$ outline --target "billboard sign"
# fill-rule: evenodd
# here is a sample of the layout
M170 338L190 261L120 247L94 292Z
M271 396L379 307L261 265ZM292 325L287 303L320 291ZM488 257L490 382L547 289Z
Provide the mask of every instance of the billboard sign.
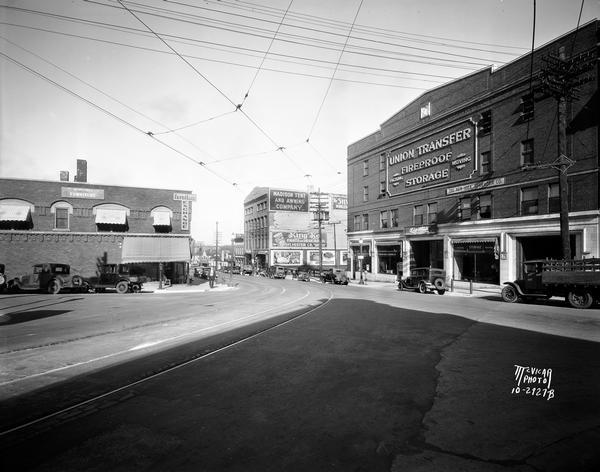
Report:
M272 265L301 265L303 261L302 251L275 250L271 251Z
M272 211L283 211L304 212L308 212L309 202L308 192L302 192L286 190L269 189L269 209Z
M317 229L316 231L278 231L272 233L272 248L319 248L319 233ZM323 248L326 246L327 236L325 232L322 232L321 243Z
M475 170L475 160L474 156L475 144L475 130L472 122L466 121L408 145L395 149L388 154L387 162L388 168L388 189L391 195L397 195L424 188L470 178Z
M333 194L331 195L332 203L332 207L335 211L335 209L346 210L348 209L348 200L347 195L341 195Z

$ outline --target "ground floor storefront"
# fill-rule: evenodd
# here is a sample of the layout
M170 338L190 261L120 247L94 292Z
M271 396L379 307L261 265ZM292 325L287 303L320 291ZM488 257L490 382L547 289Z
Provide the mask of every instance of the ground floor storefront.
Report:
M368 279L394 282L399 277L407 277L412 268L423 267L441 268L445 270L447 284L454 280L496 285L519 278L522 274L522 263L527 260L538 259L561 259L562 255L559 217L553 214L528 217L467 222L435 226L408 227L393 233L378 234L374 232L349 235L350 261L350 276L355 279L361 271ZM600 257L600 211L570 213L570 246L572 258Z
M348 250L344 249L334 249L324 248L321 250L312 248L297 248L270 250L251 252L246 252L246 264L250 264L257 269L265 269L273 267L282 267L286 269L293 270L297 269L302 266L310 266L316 269L322 266L324 270L337 268L346 269L348 265Z

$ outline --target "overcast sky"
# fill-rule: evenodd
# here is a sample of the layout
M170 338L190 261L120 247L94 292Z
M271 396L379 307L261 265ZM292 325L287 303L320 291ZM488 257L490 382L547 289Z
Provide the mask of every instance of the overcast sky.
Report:
M530 51L532 39L533 0L177 0L95 1L73 0L0 0L0 177L57 180L62 169L75 175L76 159L88 160L88 183L188 190L199 196L193 207L192 237L213 244L218 220L221 240L229 240L233 232L243 231L243 199L255 185L305 190L309 184L326 192L346 193L346 146L377 130L380 124L429 89L489 66L500 66ZM578 0L537 0L535 46L542 45L576 27L582 3ZM599 0L584 1L581 24L598 17Z

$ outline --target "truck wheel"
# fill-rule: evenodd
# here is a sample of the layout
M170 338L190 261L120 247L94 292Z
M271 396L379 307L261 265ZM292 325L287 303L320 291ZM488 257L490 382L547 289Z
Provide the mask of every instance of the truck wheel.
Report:
M589 292L581 291L570 291L567 296L567 300L573 308L584 309L589 308L593 302L593 298Z
M48 284L47 288L47 292L50 294L57 294L59 293L61 288L60 283L56 280L51 280Z
M418 287L418 292L422 294L428 293L427 292L427 287L424 281L420 281Z
M124 281L121 281L117 283L115 288L116 288L117 293L122 294L128 293L129 287L128 283Z
M502 290L501 294L502 298L505 302L512 303L516 302L519 300L519 296L515 288L509 285L506 285Z
M436 278L434 281L434 285L437 291L442 291L442 294L445 290L445 283L443 279L441 278Z

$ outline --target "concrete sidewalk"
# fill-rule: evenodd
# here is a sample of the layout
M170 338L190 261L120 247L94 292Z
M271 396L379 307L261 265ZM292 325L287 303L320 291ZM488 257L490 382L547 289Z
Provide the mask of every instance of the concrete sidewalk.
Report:
M196 293L214 291L223 291L237 289L237 283L234 279L230 286L228 277L227 280L217 280L213 288L210 287L209 282L204 280L199 284L187 284L163 285L162 289L159 288L159 282L152 282L144 283L142 293L147 293L162 294L166 293L170 294L179 293Z

